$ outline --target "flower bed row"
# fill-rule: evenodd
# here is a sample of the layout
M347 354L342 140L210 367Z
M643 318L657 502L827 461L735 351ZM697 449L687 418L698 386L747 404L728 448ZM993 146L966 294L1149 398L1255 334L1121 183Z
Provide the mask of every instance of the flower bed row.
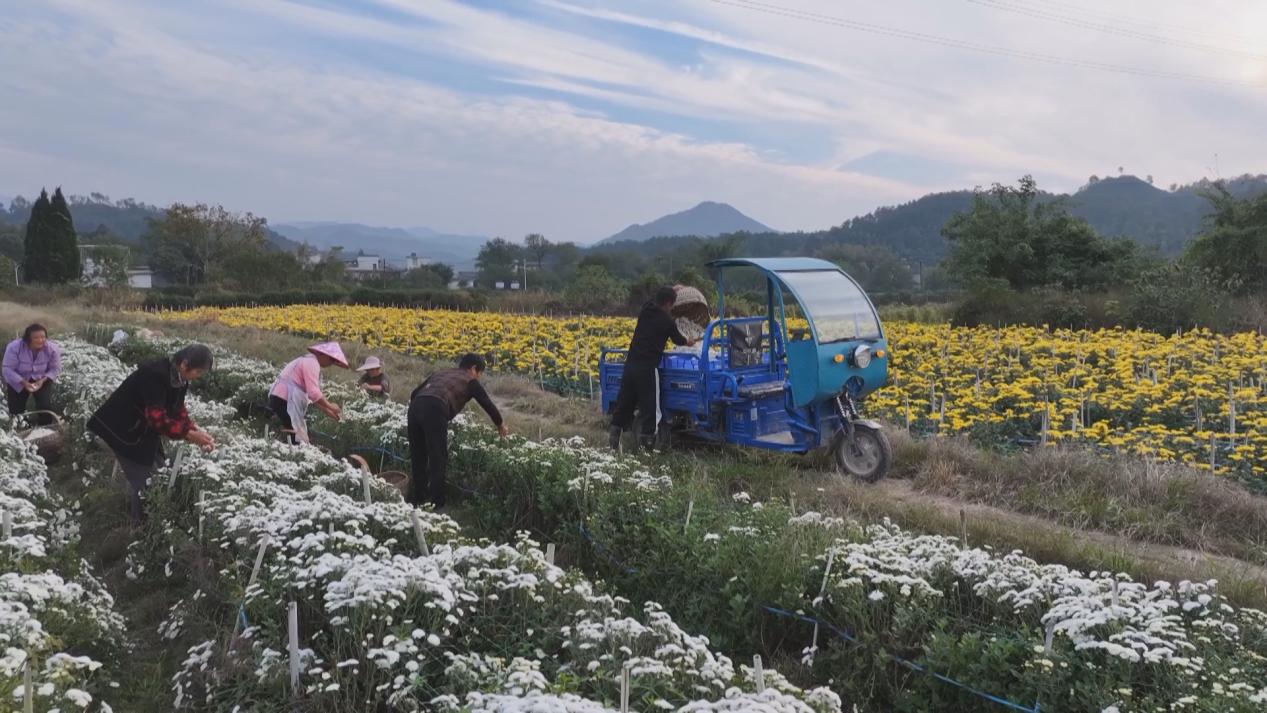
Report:
M566 571L548 562L540 547L522 534L500 544L466 537L449 517L407 507L390 487L371 481L368 503L360 471L316 449L289 445L249 435L225 405L210 405L195 397L189 402L196 419L222 443L212 455L185 451L177 471L160 470L147 497L150 521L130 550L131 572L140 582L182 591L160 631L175 642L188 645L188 655L174 681L174 707L184 710L277 709L299 695L307 710L609 710L620 697L620 677L628 667L632 709L838 711L840 700L827 689L803 691L768 669L760 692L753 672L711 649L706 639L686 633L654 602L638 607L602 591L576 571ZM123 366L103 350L69 340L64 346L70 363L102 375ZM299 690L291 691L288 610L297 609ZM99 395L90 384L65 385L75 409L84 412ZM345 401L345 413L374 413L351 397Z
M117 668L107 665L124 650L124 622L115 609L113 599L77 553L79 512L51 490L48 469L32 447L13 432L14 423L5 415L0 415L0 509L11 522L8 537L0 535L0 642L0 710L19 710L28 703L38 711L111 711L108 700ZM30 689L25 680L29 669Z
M815 513L795 513L784 503L755 503L744 493L730 497L682 484L631 459L569 442L498 441L487 428L459 424L453 440L452 475L474 496L477 531L504 534L526 526L573 552L586 570L611 578L618 591L634 601L653 597L688 628L705 632L724 651L792 652L808 666L811 680L830 684L847 698L897 710L950 710L981 706L984 691L1028 707L1036 703L1046 710L1157 710L1257 711L1267 704L1267 615L1229 606L1213 582L1144 585L1110 572L1083 573L1057 565L1042 565L1022 555L963 547L952 538L921 536L886 525L863 527ZM337 450L367 442L404 455L403 407L382 403L362 408L354 403L340 424L318 422ZM960 685L920 672L932 671Z

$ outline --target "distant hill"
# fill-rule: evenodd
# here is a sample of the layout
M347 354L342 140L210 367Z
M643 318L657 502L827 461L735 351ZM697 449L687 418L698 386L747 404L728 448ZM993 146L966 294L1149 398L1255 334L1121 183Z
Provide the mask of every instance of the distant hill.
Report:
M1127 237L1170 257L1178 254L1201 229L1210 204L1201 194L1214 186L1207 180L1165 190L1130 175L1093 180L1071 194L1042 193L1040 200L1064 200L1071 213L1088 221L1101 234L1111 238ZM735 245L738 254L754 257L813 254L830 244L884 245L912 263L921 262L930 267L947 255L948 244L940 232L951 215L971 209L973 191L962 190L930 194L901 205L883 207L825 230L790 233L749 232ZM706 240L681 236L654 238L618 243L613 239L604 240L590 249L602 253L628 251L648 256L699 248ZM1233 195L1243 198L1267 192L1267 176L1244 176L1223 182Z
M111 202L106 196L95 194L88 197L73 195L68 197L72 217L77 231L81 238L95 232L104 227L105 231L123 243L137 245L148 228L149 220L163 217L165 209L129 198ZM4 209L0 209L0 224L26 225L31 209L27 200L19 197L19 203L15 206L12 199L4 201ZM299 245L270 228L266 234L269 243L281 250L294 251Z
M482 245L486 241L486 237L445 234L426 227L403 228L370 226L354 223L320 222L305 221L276 224L273 228L293 241L304 242L324 250L336 247L342 247L345 254L354 255L359 251L382 256L390 262L402 263L412 252L432 261L445 263L460 269L471 268Z
M635 224L599 242L600 244L627 241L642 241L657 237L674 236L686 236L709 237L738 232L761 233L772 233L772 229L745 215L728 204L705 201L688 210L664 216L646 224Z

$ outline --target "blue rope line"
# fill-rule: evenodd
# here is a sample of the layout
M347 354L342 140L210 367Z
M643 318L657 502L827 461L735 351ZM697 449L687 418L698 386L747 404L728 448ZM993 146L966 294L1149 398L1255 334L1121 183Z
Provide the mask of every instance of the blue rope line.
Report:
M1041 707L1037 700L1032 708L1022 705L983 691L931 670L925 666L888 652L881 651L888 658L916 672L927 674L936 679L959 688L981 698L1023 713L1041 713ZM777 616L795 619L808 623L819 625L833 632L840 638L856 645L861 643L857 638L835 625L817 618L785 610L769 605L764 605L763 609Z

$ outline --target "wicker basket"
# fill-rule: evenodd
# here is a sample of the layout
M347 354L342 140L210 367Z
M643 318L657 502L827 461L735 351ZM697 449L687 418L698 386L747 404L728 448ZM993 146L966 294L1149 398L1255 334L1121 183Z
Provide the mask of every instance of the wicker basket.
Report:
M409 488L410 476L402 471L390 470L388 471L382 471L377 474L379 478L385 481L399 491L403 497L407 497Z
M677 295L671 314L674 318L681 333L689 339L696 339L701 338L712 317L705 297L699 290L693 287L678 284L675 288Z
M63 419L57 414L51 411L29 411L18 418L25 418L28 422L34 417L44 415L51 416L53 424L43 425L38 425L16 431L17 435L25 441L35 446L39 455L49 464L55 463L61 456L65 446L65 431Z

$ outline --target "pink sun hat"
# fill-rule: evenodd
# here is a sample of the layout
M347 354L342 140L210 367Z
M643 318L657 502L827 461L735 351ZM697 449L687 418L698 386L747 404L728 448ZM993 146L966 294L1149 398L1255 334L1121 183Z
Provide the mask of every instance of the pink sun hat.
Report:
M349 368L348 362L338 342L331 341L315 345L308 347L308 351L317 354L322 354L327 356L333 360L340 366L344 368Z

